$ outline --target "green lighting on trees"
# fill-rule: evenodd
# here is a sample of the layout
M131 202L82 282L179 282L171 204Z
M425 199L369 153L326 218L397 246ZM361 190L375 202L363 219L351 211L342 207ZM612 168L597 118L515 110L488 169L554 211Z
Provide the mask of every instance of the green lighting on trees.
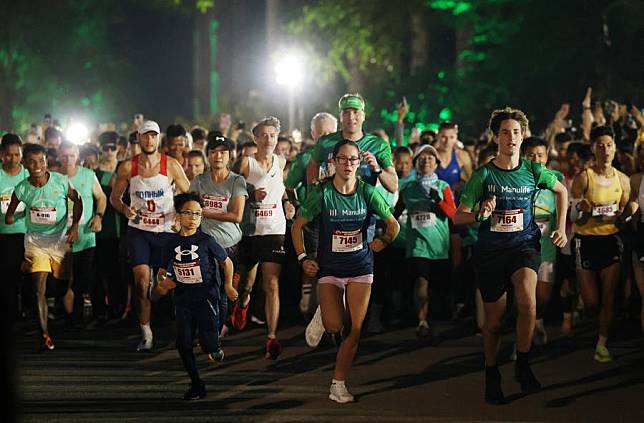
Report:
M452 113L450 109L446 107L447 108L443 108L439 113L439 118L444 121L450 120L452 117Z

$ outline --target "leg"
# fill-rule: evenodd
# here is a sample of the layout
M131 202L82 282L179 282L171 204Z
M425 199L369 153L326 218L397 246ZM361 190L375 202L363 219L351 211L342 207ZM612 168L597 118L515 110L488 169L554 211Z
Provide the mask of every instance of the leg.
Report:
M133 273L135 285L136 298L137 298L139 307L138 312L139 323L142 325L150 325L151 305L148 295L151 275L149 266L145 264L141 264L133 267Z
M578 269L576 271L577 281L582 299L584 304L584 312L589 317L595 317L599 311L599 293L596 281L596 273L590 270Z
M275 337L278 324L280 308L279 289L279 279L281 268L280 263L266 262L262 264L263 286L265 294L265 306L268 335L270 337Z
M48 273L44 272L36 272L32 274L33 290L36 295L37 318L38 320L39 326L43 335L48 335L48 307L46 297L46 285Z
M417 314L419 322L427 322L428 312L428 302L429 298L428 293L428 282L426 278L422 277L418 277L415 282L415 297L417 309Z
M347 373L351 365L356 354L362 326L368 307L371 289L371 284L365 283L348 283L346 291L346 299L348 312L350 316L350 329L348 335L343 340L339 348L336 360L336 365L334 373L334 379L340 381L346 380Z
M536 316L536 295L537 275L535 271L525 267L518 270L512 274L511 279L514 287L516 304L518 311L516 326L517 338L517 351L524 353L529 352L531 345Z
M599 320L599 335L608 338L609 333L614 314L615 293L619 284L620 272L620 263L614 263L600 271L602 298Z
M483 302L484 314L483 335L484 353L486 366L491 367L496 366L497 354L500 336L499 335L501 323L501 318L505 312L506 306L507 295L505 292L496 302Z
M318 283L319 294L319 298L322 320L323 324L326 331L333 334L338 333L342 330L344 321L344 303L343 299L344 295L344 290L336 285L329 283Z
M642 301L641 314L640 318L642 331L644 331L644 263L639 260L635 252L633 254L633 271L635 279L640 295Z

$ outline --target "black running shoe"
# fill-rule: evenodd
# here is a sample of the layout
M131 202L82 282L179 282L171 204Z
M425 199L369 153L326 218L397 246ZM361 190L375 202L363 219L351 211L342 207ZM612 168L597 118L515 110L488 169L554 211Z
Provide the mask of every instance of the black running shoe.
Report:
M486 367L485 372L485 401L489 404L497 405L505 403L505 398L501 386L501 376L498 367Z
M522 392L525 394L530 394L535 393L541 390L541 385L534 375L529 365L517 362L515 366L515 377L518 383L520 384Z
M196 385L192 384L190 388L185 393L183 399L187 401L197 400L202 399L206 397L206 390L205 385L202 381L201 383Z

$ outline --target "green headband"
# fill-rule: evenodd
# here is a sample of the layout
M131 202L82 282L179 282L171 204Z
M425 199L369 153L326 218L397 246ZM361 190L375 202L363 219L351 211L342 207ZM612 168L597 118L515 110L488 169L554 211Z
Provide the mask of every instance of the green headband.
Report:
M340 111L351 108L364 111L365 107L365 103L361 98L357 96L349 95L350 96L345 96L340 99L339 103L339 107Z

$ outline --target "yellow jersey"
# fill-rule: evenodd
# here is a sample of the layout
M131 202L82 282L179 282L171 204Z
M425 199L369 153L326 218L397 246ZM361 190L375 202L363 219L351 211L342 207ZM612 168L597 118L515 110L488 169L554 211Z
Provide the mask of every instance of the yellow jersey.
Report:
M587 168L588 187L583 197L591 203L591 211L579 221L575 222L574 232L581 235L611 235L620 231L610 218L615 216L619 211L619 206L622 195L622 188L617 170L613 169L613 175L609 177L597 174L592 168Z

